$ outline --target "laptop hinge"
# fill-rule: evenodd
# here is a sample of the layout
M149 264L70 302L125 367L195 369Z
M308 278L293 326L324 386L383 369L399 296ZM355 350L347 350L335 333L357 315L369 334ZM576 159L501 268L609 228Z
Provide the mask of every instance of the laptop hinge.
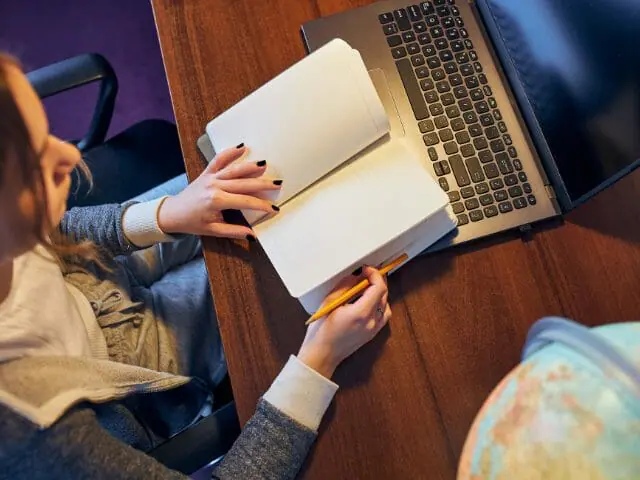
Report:
M545 189L548 197L550 199L555 199L557 198L555 190L554 190L553 186L549 185L545 185Z

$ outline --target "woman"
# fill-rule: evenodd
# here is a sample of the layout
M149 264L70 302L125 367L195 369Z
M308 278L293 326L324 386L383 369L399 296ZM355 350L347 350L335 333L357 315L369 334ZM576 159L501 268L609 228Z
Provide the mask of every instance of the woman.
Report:
M280 188L281 181L263 177L266 162L233 164L245 151L242 145L221 153L197 180L177 195L144 202L65 210L71 174L82 163L77 149L50 135L42 104L16 63L0 56L0 430L0 476L10 478L177 478L181 476L142 453L199 418L210 406L210 390L226 372L198 240L192 234L253 239L250 228L225 224L220 213L222 209L253 209L277 213L277 208L255 196L256 192ZM292 356L263 398L238 440L214 473L218 478L294 478L315 438L320 421L338 387L330 379L338 364L375 336L391 317L385 282L376 270L366 267L363 273L373 284L358 301L311 325L297 356ZM359 275L342 282L334 296L360 279Z

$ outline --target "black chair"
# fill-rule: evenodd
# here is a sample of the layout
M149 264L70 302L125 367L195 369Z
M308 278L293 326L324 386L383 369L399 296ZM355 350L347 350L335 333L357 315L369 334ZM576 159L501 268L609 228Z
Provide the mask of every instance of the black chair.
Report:
M172 123L161 120L145 120L106 140L107 133L113 113L118 89L117 77L112 67L104 57L98 54L84 54L29 72L27 76L41 99L94 82L100 82L97 102L88 131L82 139L73 141L81 151L92 173L95 185L90 192L82 182L79 189L69 198L69 206L82 206L125 201L185 171L176 127ZM228 377L213 391L215 401L213 413L185 431L181 432L147 453L170 468L189 474L193 473L221 457L228 451L240 432L240 428Z

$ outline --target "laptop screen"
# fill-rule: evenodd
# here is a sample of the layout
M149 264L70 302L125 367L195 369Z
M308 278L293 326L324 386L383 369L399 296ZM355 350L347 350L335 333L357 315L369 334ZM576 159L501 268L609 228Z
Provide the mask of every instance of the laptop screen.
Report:
M562 178L571 201L575 202L628 169L640 156L640 0L485 0L515 70L516 80L521 85L524 101L530 105Z

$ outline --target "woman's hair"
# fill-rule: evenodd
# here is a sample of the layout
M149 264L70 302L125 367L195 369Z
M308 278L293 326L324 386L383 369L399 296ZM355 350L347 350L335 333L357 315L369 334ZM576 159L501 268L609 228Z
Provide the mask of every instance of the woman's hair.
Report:
M45 235L46 228L42 228L48 220L47 198L43 182L40 155L34 148L29 130L26 124L8 84L8 66L19 66L19 62L14 58L0 52L0 187L9 179L3 178L8 160L11 156L17 160L17 174L26 188L30 190L36 200L33 235L41 243L50 251L63 267L70 263L81 263L92 262L103 268L107 268L102 259L95 245L91 241L74 242L61 234L60 230L56 228L49 235ZM82 161L78 164L78 169L86 180L91 184L91 174L86 164Z

